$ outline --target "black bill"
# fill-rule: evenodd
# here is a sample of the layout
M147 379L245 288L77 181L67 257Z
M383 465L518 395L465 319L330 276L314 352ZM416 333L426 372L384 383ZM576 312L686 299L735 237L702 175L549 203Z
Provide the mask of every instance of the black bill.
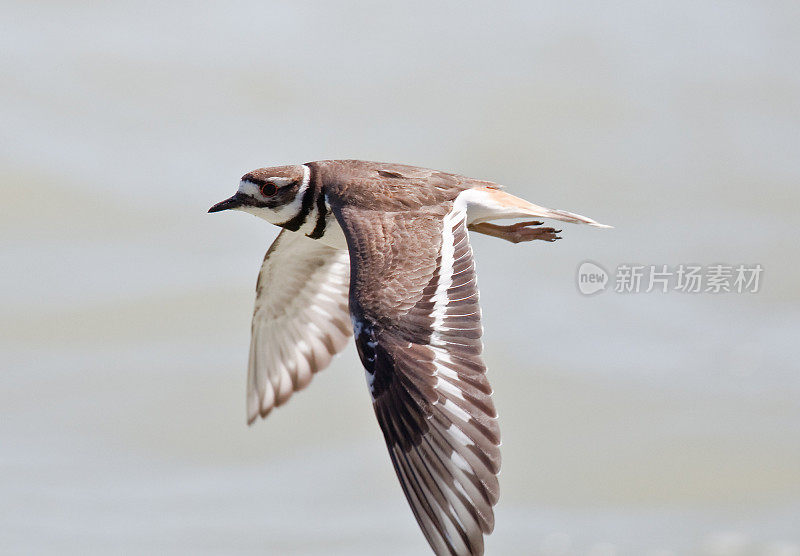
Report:
M212 213L230 209L234 209L239 208L244 205L249 204L249 197L239 192L236 193L236 194L229 198L212 206L208 211L208 213Z

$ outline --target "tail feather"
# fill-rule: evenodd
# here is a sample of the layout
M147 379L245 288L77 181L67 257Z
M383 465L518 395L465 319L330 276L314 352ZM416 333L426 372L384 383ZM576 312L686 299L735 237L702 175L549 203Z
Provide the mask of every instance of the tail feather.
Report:
M476 223L505 218L520 218L531 217L552 219L572 223L580 223L602 228L612 228L612 226L602 224L590 218L574 213L558 209L551 209L534 204L500 190L487 188L482 190L472 190L482 192L475 199L475 218L471 221Z
M529 215L544 218L548 218L571 223L580 223L602 228L612 228L613 226L603 224L598 222L591 218L567 211L558 209L550 209L529 203L530 209Z

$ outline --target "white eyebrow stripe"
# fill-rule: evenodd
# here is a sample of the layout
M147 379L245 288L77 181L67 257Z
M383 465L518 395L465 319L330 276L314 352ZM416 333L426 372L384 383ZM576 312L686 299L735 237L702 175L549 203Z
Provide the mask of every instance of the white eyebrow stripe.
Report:
M289 178L281 177L274 177L267 180L272 183L273 183L278 187L283 187L291 183L293 181Z

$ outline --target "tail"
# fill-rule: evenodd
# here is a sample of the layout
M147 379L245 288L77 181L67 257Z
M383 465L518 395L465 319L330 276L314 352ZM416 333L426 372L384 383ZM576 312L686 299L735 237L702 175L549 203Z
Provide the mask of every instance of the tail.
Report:
M525 214L542 218L548 218L576 224L586 224L601 228L613 228L613 226L600 223L588 217L574 213L558 209L550 209L529 203L529 211Z
M481 191L479 202L474 203L476 217L472 221L476 223L505 218L520 218L531 217L552 219L572 223L586 224L601 228L612 228L612 226L602 224L588 217L558 209L551 209L534 204L498 189L486 188L472 191Z

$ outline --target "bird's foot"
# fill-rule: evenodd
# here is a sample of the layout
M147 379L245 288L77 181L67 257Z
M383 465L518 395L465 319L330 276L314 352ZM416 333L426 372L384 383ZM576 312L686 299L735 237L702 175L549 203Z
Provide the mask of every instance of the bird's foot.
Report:
M542 222L538 221L526 221L504 226L487 223L481 223L470 225L468 229L481 233L506 240L514 243L525 242L535 240L541 240L551 242L561 239L557 234L562 231L549 227L541 228Z

